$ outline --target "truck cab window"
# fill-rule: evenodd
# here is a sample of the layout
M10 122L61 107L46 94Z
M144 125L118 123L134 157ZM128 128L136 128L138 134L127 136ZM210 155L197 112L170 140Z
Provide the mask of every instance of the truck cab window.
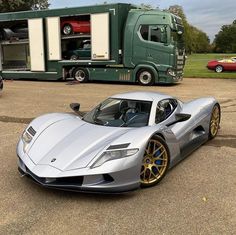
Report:
M150 33L150 41L164 43L168 42L167 41L167 36L166 27L163 25L160 25L156 26L151 26Z
M142 25L140 29L140 33L141 35L143 40L148 40L148 38L149 26L147 25Z
M167 41L167 33L166 26L164 25L142 25L140 28L140 33L141 37L143 40L155 42L160 43L166 43Z

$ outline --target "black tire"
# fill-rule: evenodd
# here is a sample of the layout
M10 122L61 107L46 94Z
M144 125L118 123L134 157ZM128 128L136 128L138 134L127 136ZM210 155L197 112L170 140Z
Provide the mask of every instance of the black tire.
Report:
M170 160L170 155L168 147L164 139L159 136L153 136L148 142L145 151L142 162L140 177L140 184L142 188L145 188L153 186L157 184L164 178L167 171L168 171ZM153 149L153 153L151 155L150 153L151 149Z
M65 24L62 29L62 33L65 35L69 35L73 33L73 29L71 25L69 24Z
M154 84L154 76L152 71L148 69L142 69L138 71L137 76L137 80L140 85L145 86L150 86Z
M78 67L79 68L75 68L72 73L72 77L75 78L73 79L81 83L85 83L89 81L89 74L87 69Z
M223 72L224 69L223 66L219 65L218 64L215 68L215 72L219 73Z
M221 111L220 106L217 102L217 105L216 103L212 109L210 121L209 126L209 136L208 134L209 139L211 139L215 138L217 134L220 127Z

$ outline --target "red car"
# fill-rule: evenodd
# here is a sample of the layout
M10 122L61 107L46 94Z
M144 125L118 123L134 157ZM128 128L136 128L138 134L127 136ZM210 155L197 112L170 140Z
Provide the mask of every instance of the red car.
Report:
M89 34L90 32L90 21L80 21L73 19L62 19L61 22L61 29L63 34L65 35L69 35L75 33L85 33Z
M208 62L207 67L207 68L211 70L215 70L215 72L220 73L224 71L236 71L236 57L232 57L232 58L220 60L213 60Z

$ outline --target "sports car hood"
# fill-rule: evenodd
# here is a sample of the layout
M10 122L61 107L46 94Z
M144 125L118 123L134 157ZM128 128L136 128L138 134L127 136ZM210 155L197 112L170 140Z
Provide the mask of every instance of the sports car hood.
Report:
M57 122L49 126L40 133L36 138L27 153L34 163L40 165L50 165L63 171L68 170L83 168L87 166L91 160L105 148L106 148L117 138L129 131L129 128L106 127L87 123L77 118L73 118L71 119L65 119Z

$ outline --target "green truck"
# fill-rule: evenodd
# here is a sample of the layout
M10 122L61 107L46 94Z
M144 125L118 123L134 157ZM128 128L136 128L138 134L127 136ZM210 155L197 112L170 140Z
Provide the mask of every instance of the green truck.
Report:
M0 14L0 76L5 79L28 79L53 80L66 79L72 77L80 82L95 81L110 81L137 82L142 85L151 85L155 83L175 83L182 80L185 57L183 38L184 29L181 18L170 13L156 9L150 10L140 8L130 4L109 4L71 8L5 13ZM76 56L63 56L74 52L78 52ZM77 55L85 53L86 57ZM79 46L84 46L85 51Z

